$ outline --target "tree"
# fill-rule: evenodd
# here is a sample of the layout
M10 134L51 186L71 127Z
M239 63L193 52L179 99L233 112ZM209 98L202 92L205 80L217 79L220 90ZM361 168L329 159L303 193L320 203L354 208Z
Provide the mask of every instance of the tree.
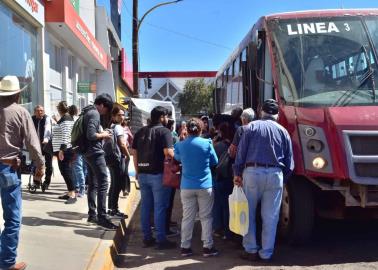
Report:
M208 114L213 111L212 96L214 88L214 85L209 85L205 83L204 79L194 79L186 81L184 88L184 92L179 95L179 102L178 106L180 107L182 114L187 115L193 115Z

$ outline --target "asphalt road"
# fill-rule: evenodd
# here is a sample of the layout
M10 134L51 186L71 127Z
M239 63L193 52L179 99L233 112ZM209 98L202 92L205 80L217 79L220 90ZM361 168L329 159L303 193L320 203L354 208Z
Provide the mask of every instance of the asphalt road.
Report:
M193 244L194 256L187 258L180 258L179 248L167 251L158 251L152 248L145 249L141 247L142 235L139 223L139 209L132 219L128 235L127 253L118 265L119 269L125 268L130 269L164 269L168 270L211 269L215 270L230 269L345 269L378 269L378 221L352 221L348 220L338 221L322 220L317 223L312 239L307 245L293 247L278 241L276 248L273 262L268 264L247 262L238 258L242 250L240 243L215 239L215 244L221 255L215 258L203 258L200 237L200 225L197 221L193 238ZM179 221L181 212L178 196L176 196L176 203L174 211L174 219ZM179 245L180 237L171 238Z

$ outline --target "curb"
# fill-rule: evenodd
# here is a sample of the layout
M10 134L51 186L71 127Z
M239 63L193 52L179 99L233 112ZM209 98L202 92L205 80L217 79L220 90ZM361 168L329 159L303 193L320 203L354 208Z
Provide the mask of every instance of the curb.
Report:
M127 229L133 217L138 204L140 200L140 193L137 186L137 182L133 176L131 179L131 185L130 192L127 198L120 204L120 208L125 209L125 213L129 216L127 220L121 220L120 225L116 231L114 235L113 240L102 240L99 245L100 247L96 248L93 256L91 261L88 265L88 269L114 270L117 265L121 262L126 251L127 243L126 241L127 237ZM94 262L100 260L101 260L101 264ZM95 267L94 263L95 264L101 267Z

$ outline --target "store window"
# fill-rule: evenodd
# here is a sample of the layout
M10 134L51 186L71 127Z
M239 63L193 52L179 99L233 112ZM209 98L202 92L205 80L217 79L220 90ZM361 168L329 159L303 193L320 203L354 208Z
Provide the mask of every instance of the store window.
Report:
M14 75L18 77L21 87L26 86L26 89L22 92L20 103L24 106L31 112L33 111L33 106L35 106L38 99L38 77L37 54L37 30L30 25L26 21L0 2L0 69L0 80L7 75Z

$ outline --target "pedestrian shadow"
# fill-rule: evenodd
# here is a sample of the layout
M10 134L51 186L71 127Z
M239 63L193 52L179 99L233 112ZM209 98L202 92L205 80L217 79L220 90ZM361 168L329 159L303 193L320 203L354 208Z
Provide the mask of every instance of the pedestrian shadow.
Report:
M47 212L47 214L51 217L66 220L81 220L88 217L88 214L81 213L77 212L67 211L53 211L51 212Z
M74 233L76 234L91 238L95 238L105 240L113 240L115 232L116 231L107 231L100 227L96 227L96 229L88 230L82 230L78 229L77 231L75 228Z
M84 229L93 230L93 229L92 225L91 227L85 224L76 223L68 221L49 219L45 219L37 217L24 216L22 219L22 225L27 226L33 226L31 227L38 226L42 226L67 227L71 227L80 229Z
M64 200L59 199L57 195L56 198L49 196L51 194L45 193L36 193L32 194L27 191L23 191L22 194L22 199L28 201L44 201L53 202L64 203Z
M217 258L202 258L201 226L198 220L195 224L193 235L192 246L194 256L186 258L181 258L179 246L180 237L169 239L177 242L177 249L160 251L150 248L142 248L143 235L141 230L140 217L140 204L134 214L123 239L125 243L125 250L120 254L112 255L114 264L120 268L132 268L145 267L151 269L181 270L208 269L214 270L233 269L241 266L256 269L273 269L292 268L299 269L303 267L329 267L344 268L346 264L351 264L352 268L358 269L361 263L378 262L378 252L378 221L370 220L341 220L337 221L321 220L317 223L313 238L307 244L300 246L292 246L277 240L273 261L266 263L260 261L254 262L245 261L240 258L243 248L240 241L230 242L214 237L215 247L221 252ZM174 220L180 221L182 212L180 203L175 201L175 206L173 212Z

